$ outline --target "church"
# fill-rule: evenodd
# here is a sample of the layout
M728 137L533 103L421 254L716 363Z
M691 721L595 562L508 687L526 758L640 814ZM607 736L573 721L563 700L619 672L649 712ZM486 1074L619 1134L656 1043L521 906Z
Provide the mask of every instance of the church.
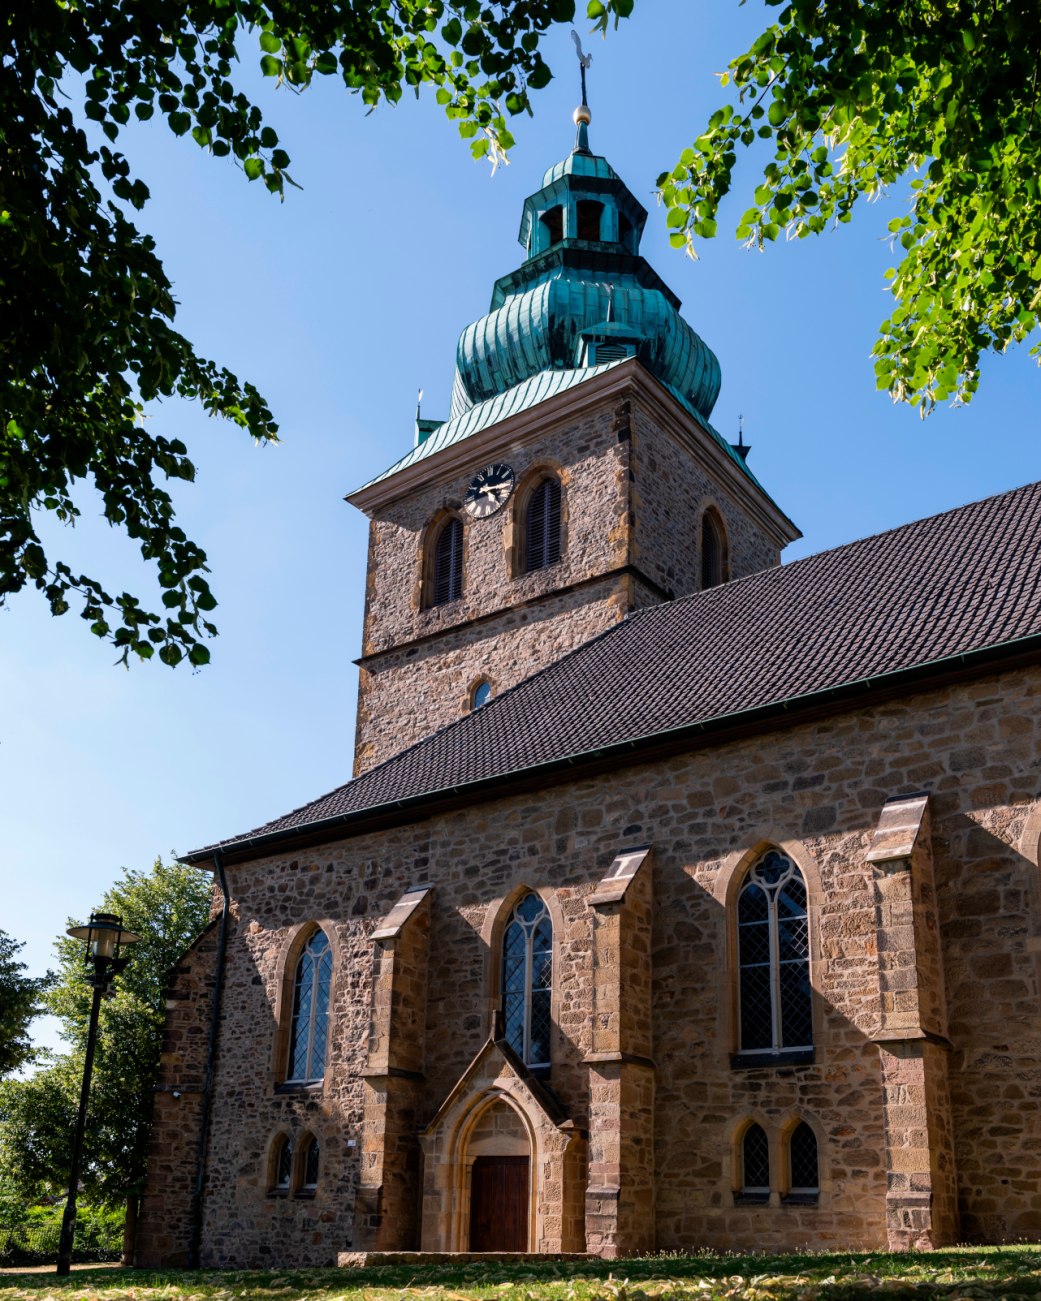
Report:
M666 1250L900 1249L1041 1239L1041 488L1032 485L786 565L780 559L799 531L711 420L720 365L639 248L647 213L604 157L592 153L584 104L573 149L523 204L520 267L496 281L488 313L461 333L449 419L417 419L413 448L347 499L371 520L353 779L301 808L184 857L215 874L214 917L171 974L150 1164L135 1247L140 1266L318 1266L394 1259L399 1252L591 1254L609 1258Z

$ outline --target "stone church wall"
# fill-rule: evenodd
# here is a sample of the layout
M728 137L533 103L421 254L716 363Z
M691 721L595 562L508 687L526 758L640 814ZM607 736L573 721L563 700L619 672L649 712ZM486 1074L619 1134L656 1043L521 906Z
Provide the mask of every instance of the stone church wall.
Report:
M497 945L512 903L526 887L545 897L554 922L554 1042L551 1087L579 1132L597 1118L592 1092L611 1072L590 1056L593 977L590 895L623 847L653 845L653 920L645 940L650 961L653 1090L624 1084L614 1092L622 1128L653 1108L653 1207L644 1207L642 1231L660 1249L884 1248L887 1243L888 1150L921 1209L907 1223L928 1241L930 1202L942 1203L941 1178L954 1180L963 1240L1006 1241L1041 1237L1041 1034L1037 962L1041 936L1035 830L1026 825L1039 787L1041 670L1033 669L921 695L533 793L515 795L387 831L244 864L231 872L238 922L231 942L205 1207L204 1260L210 1264L324 1264L353 1246L364 1053L368 1039L373 930L407 887L433 881L420 1125L428 1123L487 1040L497 1004ZM743 871L769 843L794 858L808 883L815 1027L812 1064L746 1067L734 1062L734 901ZM880 954L914 941L915 924L881 922L869 849L885 801L914 790L929 790L935 898L912 901L924 925L938 921L943 963L923 961L920 980L944 983L950 1036L908 1048L875 1041L883 1027ZM287 969L302 927L317 921L335 942L331 1068L315 1092L278 1091ZM308 1202L271 1196L267 1156L278 1132L319 1132L323 1164L317 1194ZM803 1118L818 1136L821 1180L817 1205L783 1200L784 1137ZM751 1119L764 1127L771 1143L772 1192L766 1205L741 1205L735 1197L739 1135ZM934 1171L919 1149L941 1108L949 1106L955 1170ZM611 1235L610 1198L596 1207L597 1249L624 1252L628 1241ZM163 1170L155 1165L146 1212L162 1202ZM167 1259L154 1228L142 1264ZM172 1150L190 1139L160 1125L158 1139Z

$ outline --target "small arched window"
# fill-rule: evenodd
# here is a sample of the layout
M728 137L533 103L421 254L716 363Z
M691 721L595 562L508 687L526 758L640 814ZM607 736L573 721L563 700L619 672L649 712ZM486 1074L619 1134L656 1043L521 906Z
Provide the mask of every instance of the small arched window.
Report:
M627 252L633 253L636 251L635 242L635 229L630 219L623 213L619 213L619 241Z
M790 1134L788 1146L788 1186L786 1197L798 1200L815 1200L819 1194L819 1166L817 1138L812 1128L805 1121L801 1121Z
M301 1167L301 1180L299 1192L307 1194L315 1192L318 1181L320 1153L320 1146L318 1140L313 1135L305 1139Z
M557 205L540 216L540 221L544 229L544 234L542 242L542 247L551 247L563 239L563 226L564 216L562 206Z
M470 706L471 710L476 710L488 702L492 695L492 687L490 682L486 679L480 679L472 688L470 696Z
M277 1140L272 1163L272 1192L283 1194L290 1192L293 1169L293 1144L292 1139L284 1135Z
M462 595L463 575L463 524L457 517L451 517L444 524L438 534L433 550L432 561L431 604L437 606L457 600Z
M525 513L524 536L524 572L529 573L550 566L561 558L561 489L558 480L552 476L547 476L538 483L529 497Z
M745 1130L741 1144L741 1168L740 1195L742 1199L758 1201L768 1201L770 1193L770 1166L768 1137L764 1129L758 1123L753 1123Z
M504 932L502 958L502 1000L504 1035L508 1044L527 1065L534 1068L550 1066L552 970L552 926L546 906L538 895L529 892L516 905Z
M332 957L328 939L322 930L317 930L300 955L295 972L292 1019L287 1080L294 1082L312 1082L321 1080L325 1073L327 1036L332 967Z
M706 511L702 517L700 545L701 555L701 585L702 591L725 582L725 541L721 525L712 511Z
M750 868L738 898L738 934L740 1053L745 1054L775 1054L812 1051L812 1028L807 891L800 871L792 861L777 850L769 850Z
M580 240L591 241L601 241L601 224L604 205L596 200L583 199L577 202L577 236Z

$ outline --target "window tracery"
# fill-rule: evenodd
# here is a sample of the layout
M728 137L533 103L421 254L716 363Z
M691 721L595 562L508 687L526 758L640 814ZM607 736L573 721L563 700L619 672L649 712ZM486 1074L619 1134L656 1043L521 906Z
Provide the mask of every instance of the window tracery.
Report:
M550 1066L551 1037L552 957L552 925L546 905L538 895L528 892L517 904L504 931L502 955L502 1002L504 1035L508 1044L527 1065L533 1068Z
M297 962L294 981L292 1016L288 1060L287 1081L297 1083L318 1081L324 1077L332 969L332 955L328 939L323 931L317 930L305 946Z
M809 932L806 885L796 865L778 850L769 850L751 867L738 896L739 1044L741 1054L763 1055L812 1050L813 1039L809 954Z

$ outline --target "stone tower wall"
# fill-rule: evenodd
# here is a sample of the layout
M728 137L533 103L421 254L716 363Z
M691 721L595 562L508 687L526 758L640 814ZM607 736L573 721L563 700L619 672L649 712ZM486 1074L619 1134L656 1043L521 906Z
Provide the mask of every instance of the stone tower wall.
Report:
M1036 841L1024 832L1038 794L1036 757L1041 747L1041 670L1031 668L424 819L418 823L237 866L233 886L239 919L230 950L203 1225L207 1264L328 1263L352 1247L373 972L373 933L406 887L431 882L425 1055L415 1123L427 1126L486 1043L498 1002L497 954L504 920L525 887L546 898L554 924L552 1089L578 1132L605 1116L646 1115L653 1087L654 1242L659 1249L883 1248L892 1240L886 1201L891 1159L901 1172L921 1169L912 1111L950 1105L925 1127L954 1158L960 1228L950 1229L946 1207L921 1201L913 1221L915 1241L1039 1239L1037 1190L1041 1183L1041 1048L1037 956L1041 934ZM734 899L745 869L771 843L795 859L808 883L815 1024L813 1062L785 1065L735 1063ZM892 965L879 957L917 942L903 910L879 908L869 851L881 811L890 796L927 789L950 1041L928 1038L919 1050L880 1041ZM593 1056L593 894L622 847L653 845L653 914L645 940L651 975L651 1074L641 1095L593 1096L611 1070ZM283 1091L278 1082L288 954L307 923L320 922L335 943L330 1069L317 1091ZM268 1154L276 1134L309 1127L323 1135L318 1195L308 1201L271 1196ZM821 1192L817 1205L785 1200L783 1143L800 1119L815 1129L820 1149ZM754 1118L771 1140L772 1192L766 1205L746 1205L735 1198L739 1133ZM175 1169L182 1136L161 1115L156 1140ZM909 1124L907 1148L886 1141L886 1116ZM925 954L919 970L938 980L937 958ZM150 1199L162 1197L162 1170L154 1165ZM611 1208L597 1203L589 1238ZM163 1254L155 1245L141 1263L159 1264Z
M475 450L465 469L376 508L370 525L365 620L357 718L355 776L465 714L474 682L486 676L496 693L509 688L621 619L636 606L694 592L700 586L699 522L706 503L718 508L727 534L730 576L741 577L778 562L782 539L757 504L762 498L701 431L672 436L681 419L660 387L640 370L640 380L579 413L543 419L541 430L512 444L507 432L494 452ZM526 575L519 557L526 490L546 468L558 473L562 487L562 554L559 563ZM426 546L438 523L454 512L464 523L463 595L456 602L430 607L423 589ZM518 485L506 507L485 520L473 520L461 509L468 482L477 471L495 459L512 465ZM431 476L437 476L437 456L429 462ZM646 399L658 390L665 401Z

